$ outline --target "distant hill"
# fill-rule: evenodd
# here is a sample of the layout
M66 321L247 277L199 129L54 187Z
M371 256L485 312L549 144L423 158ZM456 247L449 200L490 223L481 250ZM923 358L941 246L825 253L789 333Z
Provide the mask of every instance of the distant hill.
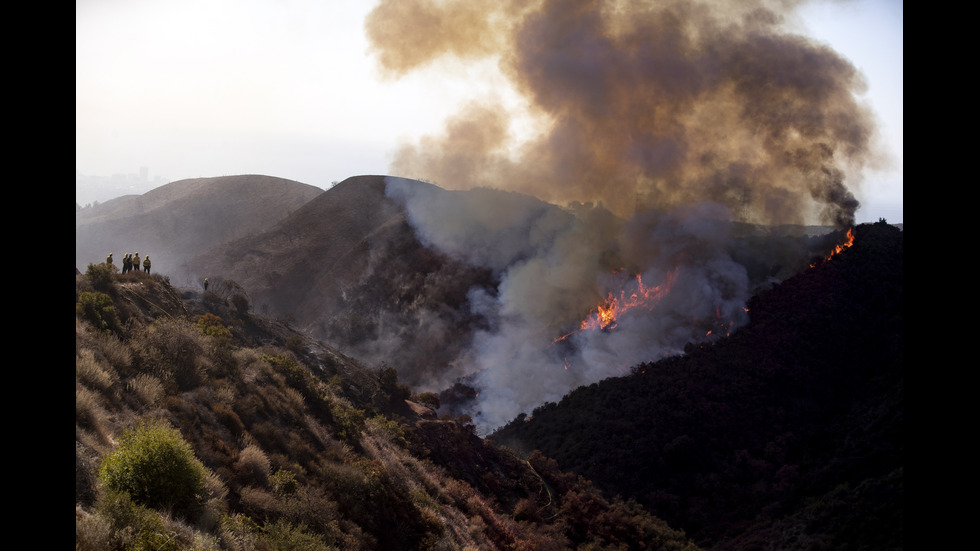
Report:
M183 180L167 184L141 195L125 196L93 206L76 210L76 267L83 272L89 263L103 262L109 253L113 253L116 265L121 265L123 254L137 252L143 257L150 255L154 271L166 273L180 282L189 282L195 276L182 268L186 260L224 242L263 231L323 192L321 188L289 180L259 174Z
M689 346L685 355L633 367L631 374L577 389L557 403L547 403L491 435L493 441L523 450L538 450L612 494L636 500L674 526L684 529L702 548L718 550L772 549L902 549L903 541L904 394L903 389L903 246L901 229L882 223L856 226L854 244L837 255L753 298L749 303L750 322L730 336L711 345Z
M407 219L404 208L385 195L385 176L360 176L348 178L312 200L270 229L226 244L190 260L187 265L195 274L232 280L246 289L255 311L288 319L291 325L336 345L342 345L350 354L370 362L395 361L407 382L414 385L422 382L411 377L413 364L448 364L467 343L468 334L481 322L464 307L471 287L494 287L490 271L458 262L420 243ZM447 338L419 334L420 328L443 332ZM420 181L395 179L412 186L432 187Z

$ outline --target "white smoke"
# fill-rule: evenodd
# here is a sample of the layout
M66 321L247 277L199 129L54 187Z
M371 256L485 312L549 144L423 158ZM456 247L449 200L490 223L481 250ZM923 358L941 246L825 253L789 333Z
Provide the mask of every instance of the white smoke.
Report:
M686 343L737 327L747 319L743 308L751 290L746 268L732 259L725 248L731 238L727 211L716 205L699 205L663 213L645 212L624 222L597 208L580 210L581 216L522 194L494 190L448 191L399 179L390 179L386 193L404 205L420 241L461 260L493 269L501 280L495 296L478 290L470 294L470 305L489 320L489 328L475 335L472 346L457 361L454 371L469 373L479 395L470 413L480 430L491 430L548 401L556 401L576 387L627 373L633 365L682 352ZM647 287L660 285L673 275L670 290L652 309L639 308L623 313L616 326L605 330L579 330L581 321L610 294L632 293L638 285L635 273Z

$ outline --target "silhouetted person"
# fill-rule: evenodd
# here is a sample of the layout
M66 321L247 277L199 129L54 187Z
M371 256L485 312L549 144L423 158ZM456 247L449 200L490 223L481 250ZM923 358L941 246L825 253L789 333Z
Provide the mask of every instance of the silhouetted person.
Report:
M207 291L209 285L209 281L208 278L205 278L203 282L203 286L205 291Z

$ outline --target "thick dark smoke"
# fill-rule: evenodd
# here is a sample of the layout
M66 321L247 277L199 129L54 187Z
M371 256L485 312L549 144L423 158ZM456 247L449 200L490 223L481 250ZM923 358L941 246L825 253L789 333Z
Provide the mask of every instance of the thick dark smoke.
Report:
M382 70L392 78L422 69L446 56L469 62L492 57L543 126L540 135L518 144L512 130L511 114L501 105L482 101L462 109L441 134L403 147L390 168L402 176L431 178L444 187L461 189L482 186L520 191L554 203L598 201L621 216L649 207L666 208L708 200L726 205L737 219L762 223L802 223L851 224L859 204L843 182L871 160L874 129L871 113L856 97L865 84L855 67L830 48L786 31L785 21L798 2L753 0L731 2L679 0L648 2L584 0L545 0L538 2L500 2L496 0L384 0L370 15L365 26Z
M828 48L786 31L785 22L798 2L754 0L736 2L555 0L500 2L496 0L382 0L365 24L381 69L393 79L449 58L471 63L491 57L527 104L537 132L515 135L518 119L501 101L479 99L448 120L442 135L427 137L396 152L392 173L435 180L441 188L475 190L465 194L423 192L392 182L388 194L405 203L419 236L430 245L496 271L502 282L495 296L475 292L469 303L492 323L453 370L474 372L480 396L473 417L485 428L495 427L545 401L556 400L576 386L626 372L631 365L676 353L720 324L732 328L747 319L743 307L752 288L746 270L729 252L731 222L852 224L858 203L845 181L874 159L874 118L855 95L863 91L862 77L850 63ZM638 274L647 286L674 279L670 293L651 311L633 311L611 331L577 331L558 344L551 341L572 329L610 292L630 291ZM580 204L577 213L551 206Z

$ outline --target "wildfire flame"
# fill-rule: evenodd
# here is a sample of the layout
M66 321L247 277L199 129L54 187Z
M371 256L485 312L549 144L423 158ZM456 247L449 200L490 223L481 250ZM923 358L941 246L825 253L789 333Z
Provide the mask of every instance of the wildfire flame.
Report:
M610 292L604 302L598 305L581 323L579 329L558 338L552 342L558 342L564 340L576 332L587 330L604 330L616 328L619 319L623 313L636 308L643 308L651 311L657 304L669 291L677 275L676 269L668 273L663 283L656 286L649 287L644 284L640 275L636 275L636 289L628 294L626 290L621 290L618 297Z
M854 238L853 229L849 228L846 235L844 242L836 245L832 251L824 258L824 262L829 261L831 258L840 253L844 250L852 246L854 242ZM816 266L816 262L810 265L811 268Z

